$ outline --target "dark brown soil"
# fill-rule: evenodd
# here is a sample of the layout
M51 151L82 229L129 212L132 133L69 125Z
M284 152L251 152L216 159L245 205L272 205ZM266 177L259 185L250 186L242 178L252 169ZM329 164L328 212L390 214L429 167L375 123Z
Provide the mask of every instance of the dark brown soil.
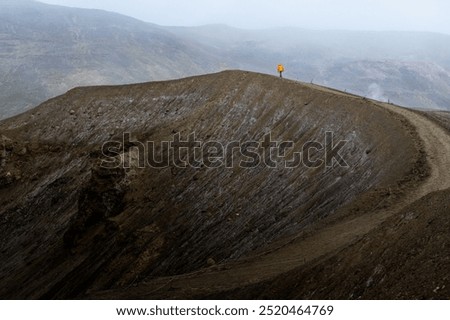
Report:
M330 258L321 259L265 282L210 297L218 298L259 299L450 299L450 277L448 273L450 266L450 236L448 231L450 227L450 206L449 201L450 189L430 194L407 207L397 215L390 218L378 228L365 235L363 239L339 252Z
M313 274L318 277L333 259L349 261L342 278L346 277L362 262L352 258L354 248L367 241L374 246L379 242L366 240L369 234L381 235L404 207L448 185L447 167L448 134L418 114L416 119L409 111L327 89L248 72L230 71L217 74L174 81L111 87L76 88L22 115L0 122L2 145L0 183L0 298L71 298L98 297L102 298L281 297L334 297L327 291L302 291L283 282L286 274L302 283ZM326 130L334 132L336 140L349 140L340 153L350 167L277 169L268 168L261 164L253 169L231 168L153 168L105 169L100 167L102 143L110 140L121 141L124 132L130 132L134 141L168 141L178 131L185 138L193 131L201 141L215 140L225 144L231 141L260 140L270 130L273 140L289 140L300 146L311 140L323 141ZM121 148L122 157L134 157L138 143L133 142ZM332 279L322 277L316 288L333 288ZM379 286L370 298L392 297ZM340 296L345 297L347 286L341 285ZM436 257L437 265L445 256Z

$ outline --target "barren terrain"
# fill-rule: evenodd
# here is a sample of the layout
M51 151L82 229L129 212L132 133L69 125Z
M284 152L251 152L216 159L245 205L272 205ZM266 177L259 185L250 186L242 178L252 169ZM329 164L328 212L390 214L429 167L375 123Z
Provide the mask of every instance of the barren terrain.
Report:
M418 112L321 87L249 72L229 71L221 73L172 81L120 86L76 88L21 115L0 122L3 148L0 171L0 271L0 296L6 298L185 298L225 297L246 298L355 298L416 297L418 290L410 290L407 276L394 285L388 281L406 271L406 266L417 267L432 263L428 282L440 281L433 290L423 292L424 298L448 297L448 279L443 276L448 257L449 235L438 230L448 223L450 140L443 116L437 120ZM339 153L350 166L270 168L261 163L253 168L170 167L163 169L148 168L108 169L100 167L102 143L109 141L121 142L124 132L131 133L132 141L121 145L120 157L135 157L140 141L166 142L179 133L184 138L194 131L200 141L260 141L269 131L275 141L292 141L300 147L309 141L323 142L327 131L334 134L336 140L348 141ZM438 237L440 252L421 237ZM421 252L421 256L407 255L412 249ZM405 238L418 240L414 248Z

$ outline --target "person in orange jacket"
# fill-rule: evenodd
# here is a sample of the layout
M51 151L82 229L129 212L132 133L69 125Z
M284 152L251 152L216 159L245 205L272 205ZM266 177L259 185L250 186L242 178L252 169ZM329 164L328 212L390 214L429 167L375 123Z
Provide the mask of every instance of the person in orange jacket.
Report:
M283 65L282 64L278 64L277 69L278 73L279 71L280 77L281 78L282 78L282 74L284 71L285 70Z

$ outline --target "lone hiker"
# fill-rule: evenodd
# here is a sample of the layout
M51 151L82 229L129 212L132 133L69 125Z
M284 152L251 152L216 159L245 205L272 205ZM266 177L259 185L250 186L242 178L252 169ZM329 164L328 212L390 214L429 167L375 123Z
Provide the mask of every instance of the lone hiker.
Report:
M278 64L277 69L278 73L279 71L280 77L281 78L282 78L282 74L284 71L285 70L283 65L282 64Z

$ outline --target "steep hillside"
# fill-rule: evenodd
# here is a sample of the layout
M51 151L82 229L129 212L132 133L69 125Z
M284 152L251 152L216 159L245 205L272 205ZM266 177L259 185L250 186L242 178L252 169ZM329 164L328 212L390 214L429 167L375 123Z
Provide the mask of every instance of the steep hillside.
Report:
M4 298L59 298L84 297L89 293L113 290L107 297L134 296L125 289L139 283L165 281L166 277L201 271L208 267L217 270L279 246L332 226L347 219L362 218L373 210L388 208L401 199L426 177L428 172L423 145L413 125L402 115L366 99L270 76L240 71L231 71L173 81L131 85L77 88L44 103L35 109L1 122L2 147L0 175L0 260L0 296ZM261 161L251 168L239 166L240 161L249 162L249 153L232 152L225 155L224 161L234 159L229 167L212 168L198 160L184 169L179 161L159 170L146 165L139 167L143 151L140 143L170 141L179 134L185 140L193 132L200 142L215 141L225 145L235 141L245 144L243 150L249 151L248 141L263 141L269 132L273 141L292 141L296 147L285 154L290 155L312 140L323 145L312 150L309 160L325 159L324 150L330 151L342 140L348 141L332 155L339 154L349 166L340 166L335 160L329 168L324 163L314 168L303 164L287 169L281 160L272 169ZM100 161L126 159L128 166L111 167ZM377 224L361 222L360 226L352 229L364 234ZM290 269L274 268L270 278ZM334 133L334 143L326 140L326 131ZM261 156L267 155L268 150L256 148ZM102 155L102 145L109 141L109 147ZM170 291L155 293L159 297L170 295ZM338 244L346 238L338 237L331 242ZM129 133L132 138L123 140L124 133ZM168 153L158 149L157 156Z
M219 295L219 297L273 299L277 298L290 299L437 299L448 300L450 295L448 270L450 266L450 258L448 254L450 239L448 234L450 205L449 201L450 189L431 194L407 207L378 228L364 236L361 240L331 257L310 262L299 268L274 279L262 283Z

